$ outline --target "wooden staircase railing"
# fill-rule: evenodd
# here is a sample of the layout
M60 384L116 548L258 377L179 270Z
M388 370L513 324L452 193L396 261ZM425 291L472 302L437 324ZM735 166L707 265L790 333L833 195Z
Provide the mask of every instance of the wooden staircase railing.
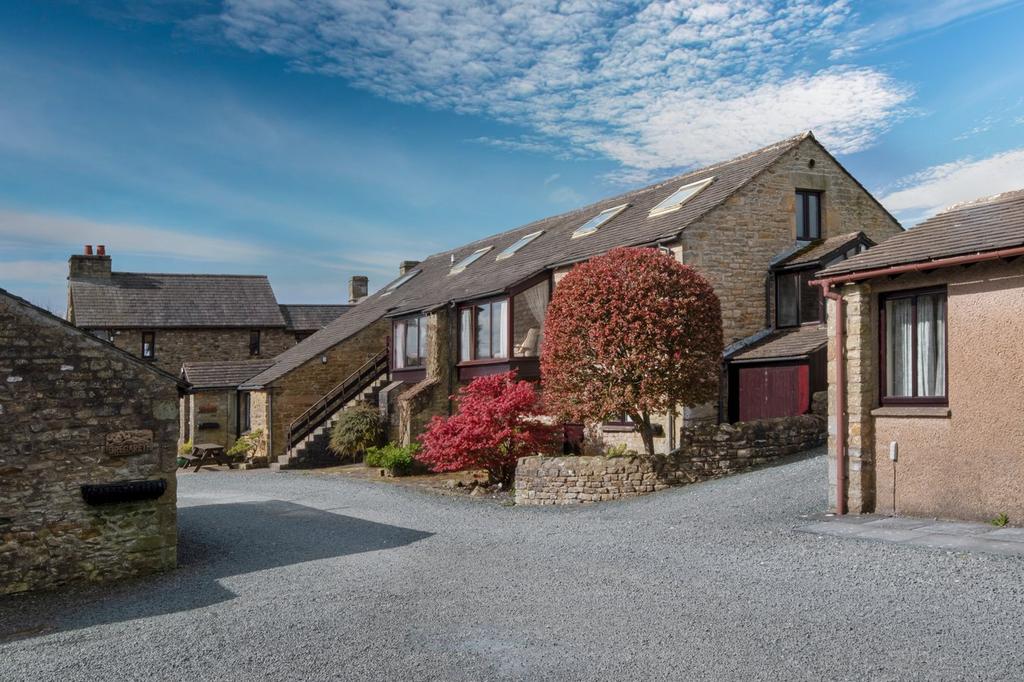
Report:
M332 390L303 413L290 424L287 435L288 451L293 448L345 404L357 396L381 376L389 372L388 351L387 348L373 357Z

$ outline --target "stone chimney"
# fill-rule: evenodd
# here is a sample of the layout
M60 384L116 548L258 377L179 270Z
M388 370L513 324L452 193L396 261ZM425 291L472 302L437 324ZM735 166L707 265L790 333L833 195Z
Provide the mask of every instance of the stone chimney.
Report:
M399 275L403 276L415 267L420 264L420 261L410 260L404 260L400 262L399 271Z
M69 259L69 278L87 277L98 278L109 277L111 273L111 257L106 254L105 245L98 245L95 254L93 250L93 245L85 245L83 255L72 255Z
M368 295L368 277L360 275L353 275L349 282L349 303L357 303Z

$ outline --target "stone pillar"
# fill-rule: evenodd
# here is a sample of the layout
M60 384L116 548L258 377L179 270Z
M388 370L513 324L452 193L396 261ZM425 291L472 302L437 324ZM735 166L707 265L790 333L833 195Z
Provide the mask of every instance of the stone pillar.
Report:
M398 414L397 436L404 446L416 441L434 416L447 416L449 412L449 396L457 390L454 384L456 355L454 330L457 319L450 308L444 307L428 315L428 343L426 361L426 377L414 386L400 395L397 400Z
M870 413L876 403L878 369L874 337L873 306L870 284L850 285L843 289L846 330L845 344L846 354L846 424L847 456L846 495L848 512L856 514L872 512L874 508L874 441L873 418ZM829 507L834 510L836 506L837 391L836 376L839 354L836 349L835 322L837 312L835 301L828 301L828 376L829 384L828 395L829 417L828 426L829 492Z

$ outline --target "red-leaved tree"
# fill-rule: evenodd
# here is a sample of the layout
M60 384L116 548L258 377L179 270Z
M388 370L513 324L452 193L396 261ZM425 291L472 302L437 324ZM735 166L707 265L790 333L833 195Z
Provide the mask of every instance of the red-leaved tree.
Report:
M434 417L420 440L424 448L416 457L435 472L455 471L470 468L481 468L487 470L491 482L501 482L506 488L512 484L518 457L553 453L560 444L555 427L538 419L543 413L539 394L529 382L516 380L514 371L475 379L452 398L457 401L457 412L449 417Z
M654 455L652 416L678 406L695 406L713 399L717 394L723 341L720 303L709 282L697 272L657 249L621 247L579 265L561 278L547 312L541 362L546 407L558 416L575 421L596 421L625 413L639 428L648 455Z

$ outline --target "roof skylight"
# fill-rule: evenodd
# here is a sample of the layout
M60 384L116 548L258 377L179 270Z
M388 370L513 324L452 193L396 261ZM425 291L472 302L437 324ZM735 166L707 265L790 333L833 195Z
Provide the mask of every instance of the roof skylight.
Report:
M406 274L385 288L384 292L381 295L385 297L406 283L421 272L421 270L417 269Z
M468 255L453 265L450 270L449 274L456 274L460 273L494 247L488 246L483 248L479 249Z
M623 204L602 211L579 227L572 233L572 239L589 235L597 231L599 227L613 218L631 204Z
M497 255L496 260L502 260L511 257L520 250L542 234L543 234L543 230L524 235Z
M677 210L690 199L713 182L715 178L711 177L706 179L684 185L677 190L667 198L655 206L650 212L651 217L668 213Z

